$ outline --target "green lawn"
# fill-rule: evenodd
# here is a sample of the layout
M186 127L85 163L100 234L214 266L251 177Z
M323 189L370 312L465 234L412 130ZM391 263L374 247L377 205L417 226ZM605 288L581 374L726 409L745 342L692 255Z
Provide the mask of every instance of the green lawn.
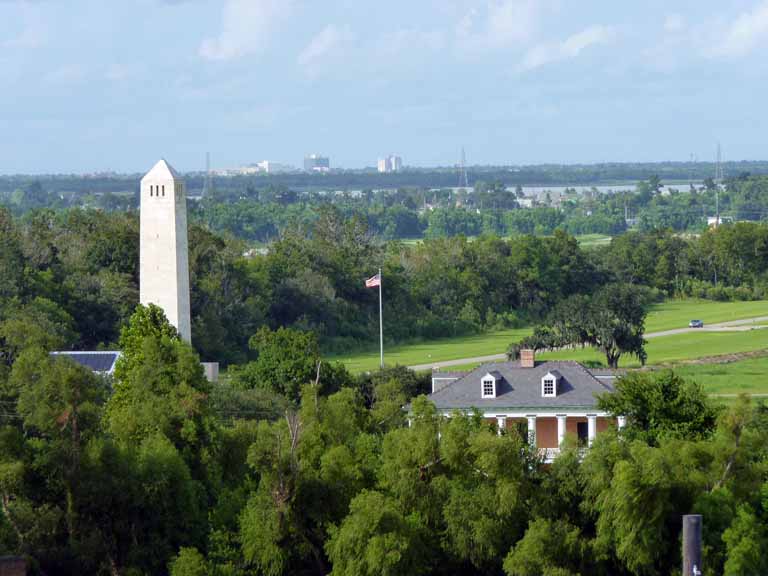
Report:
M385 348L385 361L387 365L409 365L424 364L460 358L489 355L505 352L510 343L520 339L531 333L530 328L497 331L483 334L450 339L442 339L395 346ZM328 356L327 360L343 362L349 370L355 373L378 369L380 357L378 349L369 352Z
M683 327L687 326L688 322L693 319L699 319L704 321L705 325L715 323L761 316L768 316L768 301L720 302L690 299L688 300L671 300L654 306L649 313L646 320L646 332L654 332Z
M412 365L503 353L510 343L532 333L530 328L496 331L477 335L407 344L385 348L385 360L388 365ZM653 332L676 328L685 327L691 319L701 319L707 324L764 315L768 315L768 301L748 302L717 302L698 300L673 300L653 306L647 318L646 331ZM717 334L701 332L690 335L680 335L651 340L648 347L649 354L659 354L665 361L726 353L731 351L717 338L739 336L745 341L753 341L753 336L743 336L749 333ZM376 369L379 363L378 348L373 348L368 351L328 356L328 360L343 362L353 373ZM708 352L702 352L696 348L701 345L709 346ZM582 351L572 351L571 355L591 353ZM584 359L599 359L596 354ZM680 351L674 351L681 346L686 349ZM766 345L746 349L753 350ZM655 344L663 339L666 343ZM729 342L736 344L737 339Z
M714 394L737 394L741 393L756 394L768 394L768 356L724 364L686 365L674 367L675 372L686 378L695 380L701 384L707 392Z
M599 234L586 234L582 235L577 235L576 238L580 246L584 248L588 248L600 246L604 246L610 244L612 237L610 236Z
M746 352L764 349L768 349L768 328L741 332L695 332L662 337L649 340L646 349L648 356L647 364L653 365L731 353ZM567 359L585 362L596 362L605 363L605 357L592 348L543 353L538 356L543 359ZM633 357L622 357L620 367L636 367L641 364Z

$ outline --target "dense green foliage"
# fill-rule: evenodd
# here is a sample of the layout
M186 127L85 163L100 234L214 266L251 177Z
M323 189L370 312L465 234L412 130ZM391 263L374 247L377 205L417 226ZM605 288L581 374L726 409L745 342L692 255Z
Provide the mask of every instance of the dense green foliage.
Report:
M495 183L478 185L474 196L408 190L339 202L304 202L284 186L258 192L258 199L212 198L194 209L198 223L189 228L194 346L183 343L157 307L138 307L138 223L135 213L38 209L53 200L35 185L10 199L15 214L0 208L0 554L24 554L34 574L186 575L319 574L670 574L679 568L680 515L696 511L705 514L705 567L713 573L760 574L767 570L763 552L768 543L768 409L741 401L720 414L696 386L669 373L629 375L617 384L617 394L600 400L604 409L630 417L626 431L603 433L583 460L575 447L546 467L518 433L501 434L477 415L439 416L423 396L430 382L400 367L354 378L341 366L322 362L321 349L346 349L376 339L377 298L362 282L380 266L383 270L387 340L459 334L544 320L563 340L601 346L610 365L620 352L642 355L643 304L650 297L692 295L717 299L764 297L768 283L768 225L742 222L684 237L669 231L696 226L699 218L677 218L709 207L713 187L667 195L658 179L648 178L633 195L582 199L562 208L517 209L518 196ZM48 351L53 348L119 347L124 352L111 383ZM624 205L645 211L639 230L618 236L606 247L586 250L564 230L594 231L591 222L622 230ZM722 205L747 217L765 203L764 180L745 177L728 182ZM204 378L199 357L236 364L227 383L212 387ZM247 238L276 238L265 254L251 254L243 240L209 231L211 227ZM431 238L414 247L382 239L414 235ZM426 217L417 213L424 203L435 204ZM448 234L483 234L474 241ZM510 239L484 234L515 232ZM410 402L410 427L402 406Z
M65 359L50 356L34 342L20 352L2 383L4 419L0 428L0 554L20 554L28 558L32 573L125 575L234 576L298 574L381 575L412 574L524 575L541 574L670 574L679 569L681 515L704 513L705 569L710 573L759 574L765 569L763 549L768 542L768 409L741 400L726 412L715 408L697 386L668 373L631 375L619 381L616 394L600 400L607 411L629 415L627 428L600 433L592 449L581 458L575 438L552 465L545 466L518 432L498 434L494 424L474 414L441 417L423 395L412 399L409 427L401 406L420 385L404 370L372 375L327 394L322 375L303 379L298 403L288 402L270 419L235 418L222 425L194 352L177 336L157 308L138 308L120 338L125 351L113 386ZM263 333L257 339L308 343L298 335Z
M722 300L764 298L768 284L768 225L744 222L707 230L698 236L679 236L668 230L624 233L602 248L581 248L573 237L559 230L551 236L517 235L507 239L484 235L472 242L462 237L438 238L414 245L383 241L373 234L364 217L347 218L339 208L322 206L306 229L288 231L262 254L252 254L240 240L220 236L196 224L190 227L190 266L193 345L204 359L243 365L258 358L258 348L247 343L260 328L276 331L283 327L315 333L320 351L347 351L376 341L378 314L376 290L365 290L363 281L381 265L384 279L384 336L390 342L458 335L541 322L562 302L596 301L600 287L609 284L644 286L657 296L691 296ZM34 341L49 348L82 348L112 347L138 300L138 225L135 213L36 210L19 219L0 208L0 363L8 368L20 348Z

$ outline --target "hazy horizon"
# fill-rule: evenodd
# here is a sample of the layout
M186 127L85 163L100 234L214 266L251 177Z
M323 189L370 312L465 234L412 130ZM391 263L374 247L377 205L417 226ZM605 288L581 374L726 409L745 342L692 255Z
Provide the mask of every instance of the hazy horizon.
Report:
M464 145L468 165L592 164L618 162L714 161L717 142L722 143L724 160L758 160L765 157L764 135L768 126L762 104L768 91L768 0L678 2L673 9L659 0L633 5L604 0L573 4L555 0L429 0L417 5L401 0L377 4L344 0L310 3L305 0L145 0L115 4L84 0L0 0L0 105L4 110L4 137L0 139L0 174L78 174L98 172L141 173L163 156L181 171L202 171L209 151L214 169L232 168L266 159L300 167L303 155L314 152L330 156L332 165L352 169L375 166L377 158L394 152L410 167L455 166Z

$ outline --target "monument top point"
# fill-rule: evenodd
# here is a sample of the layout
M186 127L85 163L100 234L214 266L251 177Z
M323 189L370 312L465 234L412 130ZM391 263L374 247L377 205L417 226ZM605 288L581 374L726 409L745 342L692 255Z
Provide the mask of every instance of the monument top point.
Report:
M147 180L181 180L181 176L179 174L165 159L160 159L153 167L142 179L142 181Z

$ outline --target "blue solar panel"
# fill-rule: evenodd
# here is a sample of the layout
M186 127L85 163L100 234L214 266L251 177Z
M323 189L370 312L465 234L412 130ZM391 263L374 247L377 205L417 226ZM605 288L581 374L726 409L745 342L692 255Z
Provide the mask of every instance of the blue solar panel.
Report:
M51 355L65 356L86 368L99 373L111 373L117 360L121 352L113 351L81 352L77 351L67 352L52 352Z

